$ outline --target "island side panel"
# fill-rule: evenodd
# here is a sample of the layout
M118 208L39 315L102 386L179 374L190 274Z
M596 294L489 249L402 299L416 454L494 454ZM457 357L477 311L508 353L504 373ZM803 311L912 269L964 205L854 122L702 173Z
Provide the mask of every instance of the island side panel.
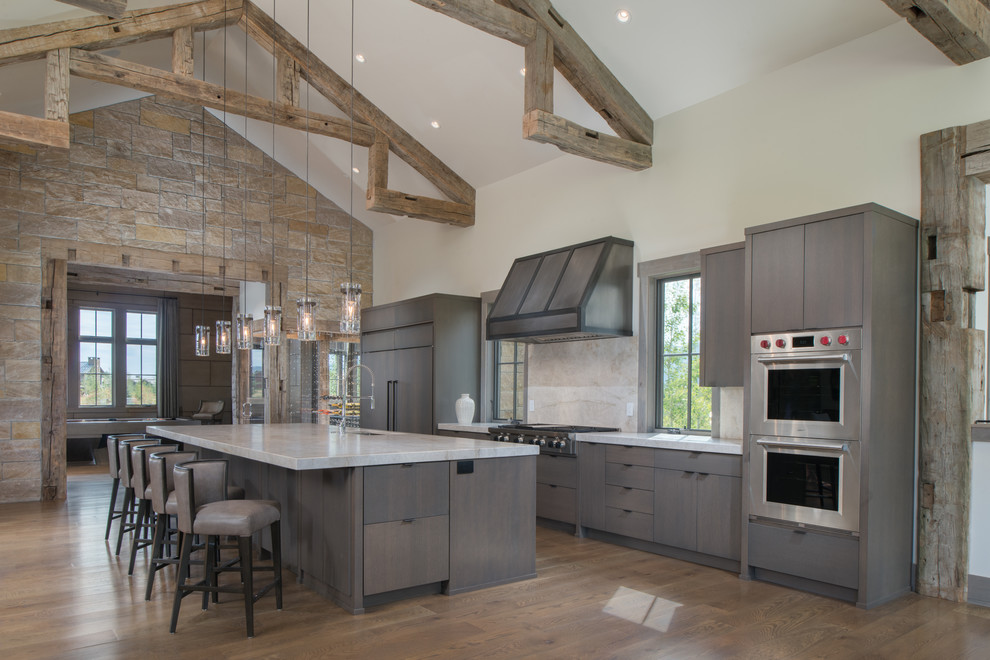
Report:
M535 576L536 455L527 456L450 462L450 577L446 588L449 595Z

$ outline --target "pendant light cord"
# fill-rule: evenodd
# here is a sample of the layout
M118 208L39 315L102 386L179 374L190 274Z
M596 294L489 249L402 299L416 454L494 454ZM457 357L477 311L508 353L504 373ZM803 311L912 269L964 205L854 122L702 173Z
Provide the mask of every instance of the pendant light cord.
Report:
M306 196L306 258L304 266L305 270L305 294L304 298L307 309L312 315L313 311L308 306L310 302L308 294L309 288L308 274L310 254L310 166L310 85L307 81L306 94L306 156L305 172L307 188L305 192ZM307 71L311 70L310 21L310 0L307 0L306 11L306 38L307 60ZM313 321L315 325L315 317Z
M222 323L225 319L225 310L226 288L225 283L226 261L225 255L226 237L226 210L223 203L225 198L223 183L221 189L222 248L221 274L222 278L221 293L221 312L220 319L221 325L217 327L217 335L216 339L218 352L221 346L220 330L224 327ZM226 162L228 153L228 132L227 99L228 95L227 82L227 33L228 29L226 22L228 11L227 0L224 0L224 15L225 23L224 27L223 58L223 74L222 78L223 88L224 157ZM204 205L204 214L206 210Z
M278 98L277 86L278 64L278 56L277 35L273 31L273 41L272 54L273 58L272 95L272 119L271 123L272 135L271 158L271 196L269 202L271 233L271 249L272 267L269 277L269 287L270 307L274 313L275 301L275 293L274 289L275 283L275 219L274 210L276 186L276 127L275 123L276 115L275 109ZM277 11L277 0L273 0L273 22L277 23L276 17ZM270 333L266 322L266 340Z
M202 171L201 196L202 204L201 267L201 326L205 327L205 255L206 233L206 179L207 175L206 156L206 109L205 104L202 108L202 141L201 145ZM203 34L203 62L202 71L203 81L206 82L206 68L207 58L206 33L204 29Z
M355 90L354 86L355 58L354 48L355 40L355 1L351 0L351 17L350 34L351 38L350 51L350 141L349 145L350 155L349 215L349 244L348 277L349 285L353 286L353 270L354 266L353 255L353 228L354 222L353 211L354 143L354 102Z

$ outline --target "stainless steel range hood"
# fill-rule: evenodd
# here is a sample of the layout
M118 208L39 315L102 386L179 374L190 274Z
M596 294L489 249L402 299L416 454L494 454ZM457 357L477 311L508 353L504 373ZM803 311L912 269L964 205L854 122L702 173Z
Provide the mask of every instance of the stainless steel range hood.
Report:
M515 260L501 288L487 319L487 339L507 339L537 343L557 342L632 335L633 242L606 236L601 239L520 258Z

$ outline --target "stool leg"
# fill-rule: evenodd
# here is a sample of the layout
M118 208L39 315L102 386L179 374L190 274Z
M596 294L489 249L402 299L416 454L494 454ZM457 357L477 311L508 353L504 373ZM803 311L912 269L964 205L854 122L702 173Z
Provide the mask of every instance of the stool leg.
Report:
M122 543L123 536L129 525L128 521L133 515L131 510L133 506L134 494L133 488L125 487L124 500L120 521L118 528L118 534L115 555L119 556Z
M254 638L253 612L254 595L253 586L252 545L251 540L252 536L243 536L239 538L239 554L245 603L245 609L247 632L247 638Z
M192 547L193 535L184 533L180 535L180 547L181 545L179 567L176 584L170 628L170 633L175 634L179 612L183 595L183 586L189 574L189 564Z
M204 580L207 587L211 587L216 586L217 580L217 574L215 570L216 562L215 552L219 537L211 536L206 536L205 559L205 567ZM211 595L209 591L204 591L202 597L202 609L207 610L209 599ZM214 593L214 599L219 595Z
M149 508L149 501L143 498L139 500L139 506L137 515L136 526L132 538L129 563L128 575L132 575L133 573L137 550L142 545L141 540L145 530L147 523Z
M145 598L146 601L150 601L153 588L155 574L160 567L158 563L164 556L164 542L165 530L168 516L164 514L157 516L154 537L152 543L152 551L151 558L149 562Z
M114 477L112 481L111 500L110 502L105 535L105 539L108 541L112 522L115 517L115 508L119 487L120 481L119 477Z
M274 570L276 605L277 610L282 610L282 583L281 560L280 521L276 520L270 527L271 531L272 557Z

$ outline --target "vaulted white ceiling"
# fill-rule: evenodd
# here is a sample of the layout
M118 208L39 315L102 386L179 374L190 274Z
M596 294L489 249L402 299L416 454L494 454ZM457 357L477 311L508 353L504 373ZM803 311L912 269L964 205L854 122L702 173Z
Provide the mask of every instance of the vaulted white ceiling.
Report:
M347 80L353 75L354 86L477 189L557 158L575 158L551 146L522 140L523 90L523 49L406 0L354 0L353 31L350 0L255 0L258 4ZM673 113L805 58L902 20L879 0L612 0L554 0L553 4L654 119ZM312 135L309 141L310 181L345 209L350 205L351 151L346 143ZM42 115L43 61L0 67L0 110ZM245 35L237 28L207 33L206 76L211 82L224 83L224 60L228 87L244 89ZM51 0L3 0L0 29L85 16L89 13ZM76 112L139 96L130 90L72 78L69 111ZM555 84L555 112L590 128L610 133L606 124L557 73ZM272 57L256 44L247 43L248 91L271 97ZM299 174L306 173L306 137L287 129L277 129L275 157ZM367 149L354 147L354 214L375 229L389 218L363 212ZM120 57L169 68L170 42L163 41L120 48ZM390 167L390 187L412 193L438 195L432 187L393 156ZM247 136L266 151L271 150L272 130L267 124L250 121ZM340 114L314 92L309 97L311 109ZM179 3L167 0L129 0L129 9ZM202 35L196 35L197 77L202 77ZM631 20L623 25L614 18L619 7L630 10ZM353 36L354 51L365 55L365 63L355 62L350 51ZM230 125L243 133L245 123L231 115Z

